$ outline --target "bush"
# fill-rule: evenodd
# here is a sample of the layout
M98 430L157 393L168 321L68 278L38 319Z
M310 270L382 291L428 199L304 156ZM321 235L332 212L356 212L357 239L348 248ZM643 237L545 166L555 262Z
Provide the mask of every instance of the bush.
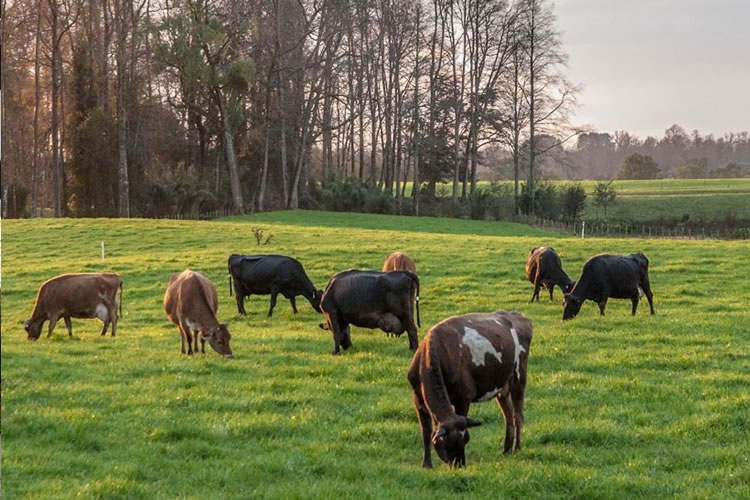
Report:
M569 223L580 219L580 216L585 208L586 200L585 190L579 182L565 188L562 194L562 212L564 220Z
M354 177L330 177L322 182L320 200L320 209L332 211L378 213L383 214L392 213L395 202L393 197L381 189L365 180Z

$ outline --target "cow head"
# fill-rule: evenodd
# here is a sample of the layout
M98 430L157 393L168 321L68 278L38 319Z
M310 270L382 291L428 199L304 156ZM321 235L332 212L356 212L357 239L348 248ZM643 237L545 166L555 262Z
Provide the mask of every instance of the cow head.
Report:
M210 346L219 354L225 357L229 358L233 357L233 354L229 344L231 336L227 328L229 323L224 323L208 331L203 334L203 339L208 340Z
M318 313L322 313L320 306L321 299L323 294L323 290L314 290L310 299L310 302L312 306Z
M573 289L575 285L575 281L569 281L565 283L560 287L563 289L563 293L567 294L568 293Z
M40 337L42 324L44 322L32 322L30 319L23 322L24 328L27 334L27 340L36 340Z
M563 304L564 308L562 320L566 320L574 318L579 312L584 299L576 296L571 293L565 293Z
M451 466L459 468L465 466L465 445L470 441L469 428L481 425L481 422L463 416L459 416L449 422L445 423L439 423L432 436L432 443L440 459Z

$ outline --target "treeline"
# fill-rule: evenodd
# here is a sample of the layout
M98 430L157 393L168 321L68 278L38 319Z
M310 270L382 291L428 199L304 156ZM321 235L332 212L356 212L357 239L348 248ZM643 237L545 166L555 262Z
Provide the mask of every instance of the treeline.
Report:
M101 0L5 0L2 19L2 184L4 216L153 216L211 210L248 211L300 207L300 198L314 199L309 179L355 178L393 198L396 212L419 213L420 205L435 197L437 182L451 181L450 200L454 205L475 193L480 163L488 146L502 147L510 159L515 180L512 209L517 212L521 197L520 180L535 186L538 159L550 150L538 137L569 137L568 112L575 103L576 88L565 78L565 57L550 0ZM423 187L405 198L406 181Z

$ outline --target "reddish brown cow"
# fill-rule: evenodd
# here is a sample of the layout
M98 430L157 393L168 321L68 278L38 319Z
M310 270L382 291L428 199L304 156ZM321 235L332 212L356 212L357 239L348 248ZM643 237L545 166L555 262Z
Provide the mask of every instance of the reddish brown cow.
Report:
M383 272L394 271L407 271L416 274L416 269L415 264L411 257L405 253L401 252L395 252L388 255L385 260L382 270Z
M457 467L465 465L465 446L469 439L469 429L482 423L467 417L471 403L495 398L503 411L506 427L504 453L521 449L521 434L524 418L524 400L529 352L533 329L530 321L518 312L497 311L493 313L474 313L451 317L434 326L417 349L409 369L407 377L413 390L414 401L420 422L424 451L422 467L432 468L430 449L432 443L442 461Z
M215 286L206 276L199 272L187 270L172 275L164 299L164 309L169 320L179 328L181 340L181 352L185 355L185 344L187 340L188 356L198 352L198 341L200 333L201 352L205 354L205 340L219 354L225 357L233 357L229 343L231 336L227 328L227 323L220 324L216 318L216 312L218 308L218 298Z
M40 286L31 318L24 322L27 338L35 340L39 338L44 321L49 321L47 338L51 336L58 319L63 318L70 337L72 334L71 318L99 318L104 324L101 336L105 335L111 321L112 324L112 336L116 335L118 312L117 290L120 289L120 309L122 296L122 280L117 273L75 273L62 275L49 279Z
M566 293L572 289L574 283L563 270L560 258L553 248L542 246L531 250L526 266L526 275L530 282L534 284L534 290L530 302L531 304L536 297L537 303L539 300L539 292L541 287L546 287L549 291L551 302L553 299L553 289L556 284Z

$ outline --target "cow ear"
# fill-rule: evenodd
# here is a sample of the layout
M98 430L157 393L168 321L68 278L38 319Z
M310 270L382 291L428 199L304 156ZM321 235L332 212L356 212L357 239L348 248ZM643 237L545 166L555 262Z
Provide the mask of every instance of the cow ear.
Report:
M477 427L481 425L481 422L470 418L466 417L467 428Z
M445 427L440 427L435 433L432 440L433 444L436 444L439 438L446 435L447 433L447 429L446 431Z

